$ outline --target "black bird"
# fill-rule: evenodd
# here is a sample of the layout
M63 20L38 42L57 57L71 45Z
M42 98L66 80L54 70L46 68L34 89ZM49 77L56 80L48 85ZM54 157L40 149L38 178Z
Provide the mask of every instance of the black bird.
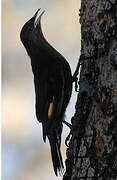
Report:
M43 131L43 139L45 143L47 136L50 144L52 160L55 174L58 175L58 171L61 175L64 169L63 162L60 150L61 140L62 126L62 122L68 124L64 119L64 115L71 96L72 88L72 78L70 66L64 57L48 43L43 34L41 26L41 17L44 12L44 10L38 18L37 17L38 11L41 9L38 9L34 16L27 22L24 25L20 33L20 38L31 60L32 71L34 75L34 80L36 99L36 116L38 121L42 123Z

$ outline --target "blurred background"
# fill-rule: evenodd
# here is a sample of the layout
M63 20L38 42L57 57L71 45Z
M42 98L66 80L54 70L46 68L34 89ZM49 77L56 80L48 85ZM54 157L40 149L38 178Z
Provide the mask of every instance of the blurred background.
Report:
M54 176L49 147L48 140L45 144L42 139L42 133L41 124L36 120L35 111L35 98L33 80L33 76L31 70L30 61L24 48L20 41L19 35L21 29L23 25L27 20L33 16L37 9L41 7L43 12L43 10L47 10L46 11L42 18L42 27L44 35L51 45L55 47L68 61L71 67L73 73L76 67L80 52L80 32L79 15L80 1L76 0L30 0L26 1L22 0L3 0L2 3L2 120L2 180L25 180L26 178L29 180L45 180L49 179L54 180L59 180L63 178ZM77 95L74 91L66 113L66 120L69 122L74 113L74 107ZM68 128L64 126L63 130L62 143L61 151L62 151L64 162L66 157L66 147L64 141L69 132Z

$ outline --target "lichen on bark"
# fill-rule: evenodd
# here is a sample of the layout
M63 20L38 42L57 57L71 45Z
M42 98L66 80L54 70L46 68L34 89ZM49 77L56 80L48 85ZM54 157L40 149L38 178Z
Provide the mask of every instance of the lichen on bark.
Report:
M81 28L81 54L80 59L81 67L79 83L79 91L75 108L77 109L74 116L72 119L72 134L67 151L66 167L66 171L62 180L116 180L117 178L117 0L81 0L80 18Z

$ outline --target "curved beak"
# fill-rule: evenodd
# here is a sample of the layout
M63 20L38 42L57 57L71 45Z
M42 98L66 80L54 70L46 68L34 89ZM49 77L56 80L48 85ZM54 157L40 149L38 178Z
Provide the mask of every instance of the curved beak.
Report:
M38 18L36 18L38 14L38 12L39 12L41 8L39 8L35 14L34 17L35 18L34 25L35 29L36 28L40 21L42 16L43 15L45 11L44 11L40 14Z
M32 17L35 18L36 18L38 13L41 9L40 7L36 12L34 16Z

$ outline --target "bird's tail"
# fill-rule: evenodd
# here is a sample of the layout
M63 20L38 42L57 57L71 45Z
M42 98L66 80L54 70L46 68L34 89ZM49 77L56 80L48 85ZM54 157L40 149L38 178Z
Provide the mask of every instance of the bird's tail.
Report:
M50 143L51 153L53 165L54 171L57 177L59 171L60 176L62 176L64 172L64 167L62 157L60 150L60 145L61 141L60 143L61 140L59 139L60 137L59 138L55 129L54 129L52 134L54 135L48 135L49 143Z

